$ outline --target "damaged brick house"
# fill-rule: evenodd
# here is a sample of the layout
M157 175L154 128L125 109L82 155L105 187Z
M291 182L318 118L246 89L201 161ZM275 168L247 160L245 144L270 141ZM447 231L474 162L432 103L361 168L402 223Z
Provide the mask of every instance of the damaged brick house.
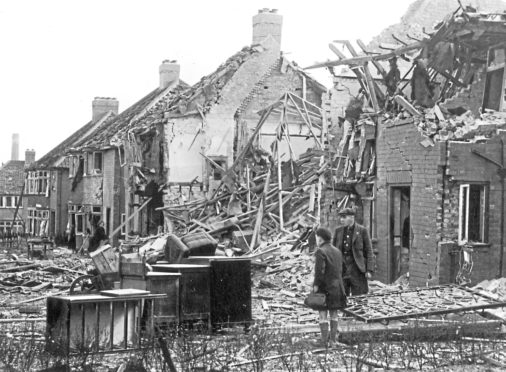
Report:
M66 151L75 146L92 134L96 129L111 119L118 111L118 102L114 99L96 97L92 103L92 120L79 129L26 169L26 179L23 202L23 206L26 211L26 232L31 235L53 237L64 241L71 225L75 220L69 225L69 211L73 211L76 207L71 206L71 197L72 181L69 171L73 159L66 156ZM79 201L76 205L82 213L83 204Z
M44 225L48 235L60 235L72 229L75 234L78 247L87 228L93 229L99 221L103 221L106 232L114 240L133 234L147 235L156 233L164 224L163 213L157 209L174 200L190 197L195 192L201 195L206 194L220 178L220 169L224 169L233 162L235 153L243 144L258 122L258 111L278 100L287 90L320 107L322 94L326 89L281 55L280 50L282 17L274 11L263 9L253 18L253 43L230 58L213 73L202 78L198 83L191 87L179 80L180 66L174 61L164 61L160 67L160 86L118 115L116 99L97 98L93 104L93 120L70 137L37 162L28 175L35 180L48 177L46 193L30 187L27 208L40 210L48 220ZM301 125L293 121L294 142L292 152L300 153L313 146L313 142ZM266 148L272 141L275 125L267 123L263 134ZM40 234L40 222L31 228L32 234ZM45 181L33 181L38 185Z
M504 139L506 125L505 64L506 16L502 13L479 13L469 6L446 17L429 37L378 55L362 55L327 63L330 66L348 65L365 70L368 63L383 61L402 56L412 62L418 70L411 77L412 94L408 96L400 88L389 98L394 105L387 110L377 96L372 99L374 87L366 81L368 98L372 107L365 109L351 132L365 133L365 137L374 143L375 170L369 174L357 173L343 179L359 208L359 220L371 228L377 251L377 280L392 282L408 272L411 285L476 282L504 275L505 264L504 257ZM364 154L360 147L368 142L358 141L359 158L352 159L346 154L348 160L355 168ZM335 140L340 141L344 137L341 131ZM343 134L349 144L350 132Z
M69 175L71 182L68 207L69 225L75 225L76 237L76 245L80 245L87 228L92 232L99 222L103 222L105 230L113 242L131 233L144 235L156 233L159 226L163 226L163 216L155 209L163 206L162 187L165 183L163 163L164 155L163 137L156 126L151 122L157 117L152 115L165 101L169 100L182 89L186 89L187 85L179 80L179 64L165 60L160 67L160 85L147 95L119 114L105 121L94 130L92 134L83 139L67 150L67 158L69 162ZM101 102L106 106L113 104L117 111L117 101ZM130 214L134 217L120 228Z
M187 91L177 97L164 114L165 122L165 132L168 150L167 165L168 187L166 205L178 204L204 194L210 195L221 182L224 172L230 167L258 124L261 110L279 100L285 92L290 92L321 108L321 94L327 91L324 87L287 59L280 53L282 26L282 16L274 10L262 9L253 18L253 36L252 45L244 48L231 57L214 72L204 77ZM285 142L282 146L283 160L287 160L289 151L297 156L314 146L314 142L301 119L294 116L289 125L291 149ZM262 128L258 147L269 153L270 145L275 138L278 119L274 116L269 118Z

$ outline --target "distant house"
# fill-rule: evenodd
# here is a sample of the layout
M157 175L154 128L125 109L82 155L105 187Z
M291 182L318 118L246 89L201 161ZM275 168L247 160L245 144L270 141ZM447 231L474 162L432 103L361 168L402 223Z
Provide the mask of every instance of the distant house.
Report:
M5 233L10 229L19 233L23 232L23 224L25 213L20 202L22 194L23 185L25 176L24 175L25 161L15 160L11 160L0 167L0 234ZM15 221L14 218L16 209L19 203L21 208L20 208L17 213ZM28 155L32 154L30 151Z
M93 112L91 121L79 129L37 161L26 168L26 174L25 195L23 199L23 206L26 211L26 230L29 235L56 237L64 239L75 221L69 221L69 211L81 211L87 207L80 204L69 208L70 195L72 188L72 180L69 172L75 168L68 159L66 152L81 142L116 115L118 110L118 101L114 99L97 97L92 103ZM97 157L97 166L100 166L99 160Z
M77 246L81 243L83 234L89 229L92 233L101 220L107 233L114 242L119 238L124 238L129 233L143 234L156 233L158 226L163 225L163 215L155 208L163 206L161 186L165 183L163 162L164 150L163 137L155 125L152 127L153 113L182 90L188 88L187 84L179 80L179 65L171 61L164 61L159 68L160 83L158 87L134 104L110 120L105 121L95 129L93 133L67 149L67 159L69 166L69 178L71 186L68 198L68 212L69 224L75 228ZM134 213L134 218L117 231L118 226ZM147 205L137 213L138 208L147 197L151 198Z

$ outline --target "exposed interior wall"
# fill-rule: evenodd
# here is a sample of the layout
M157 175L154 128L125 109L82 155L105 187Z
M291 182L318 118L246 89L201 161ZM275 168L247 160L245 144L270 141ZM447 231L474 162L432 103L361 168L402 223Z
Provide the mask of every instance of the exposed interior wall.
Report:
M167 182L171 183L190 182L198 176L198 181L202 183L203 158L201 153L206 145L206 138L208 133L214 133L214 128L207 126L203 129L202 118L193 116L182 118L174 119L165 124L165 136L168 146L168 159Z
M210 142L207 145L205 150L207 156L226 156L228 165L232 165L234 153L234 142L236 135L236 120L234 116L237 110L253 89L257 83L265 74L273 64L277 62L279 55L275 48L269 49L269 45L264 45L267 49L253 56L243 63L238 70L221 91L220 103L214 106L206 116L206 135Z
M124 201L121 197L120 191L123 183L120 176L120 167L118 153L118 149L108 149L103 152L103 188L102 219L108 228L109 235L120 225L122 211L124 208ZM113 238L113 242L116 243L118 238L121 235L117 234ZM109 213L107 212L109 208Z
M69 172L68 168L64 168L59 170L57 174L57 188L55 194L57 200L56 205L57 236L58 235L64 236L66 229L68 221L68 203L70 191L70 185L68 176Z
M241 147L248 140L249 136L255 129L260 118L259 111L274 103L281 98L284 93L290 92L297 96L302 97L304 89L303 88L304 83L301 74L289 67L280 64L275 66L263 81L257 92L237 120L240 128L239 139ZM290 115L287 121L289 125L289 131L291 135L305 135L308 137L298 137L292 136L290 140L292 151L297 157L308 149L314 147L316 143L312 138L302 118L297 115ZM265 150L270 151L270 145L275 139L276 129L279 123L279 114L271 114L270 119L262 126L260 144ZM306 79L306 100L321 108L321 91L312 86ZM286 140L281 141L280 153L285 155L282 160L289 160L290 149Z

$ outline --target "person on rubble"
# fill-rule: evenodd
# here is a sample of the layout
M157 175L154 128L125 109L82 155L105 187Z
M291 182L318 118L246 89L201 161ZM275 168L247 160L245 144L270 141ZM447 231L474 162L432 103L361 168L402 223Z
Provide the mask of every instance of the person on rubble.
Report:
M372 274L374 270L374 259L371 241L368 231L364 226L360 225L355 222L355 210L351 208L345 208L337 213L341 219L342 225L335 230L333 241L333 245L339 249L343 257L343 281L346 295L363 295L368 293L368 280L372 279Z
M316 243L318 247L315 253L315 274L313 286L314 293L324 293L326 297L326 303L324 308L318 309L319 313L319 322L321 333L321 340L315 344L319 347L325 347L333 344L336 340L338 325L338 311L346 306L346 297L342 279L342 268L343 264L341 252L330 243L332 236L331 232L325 228L318 228L315 233ZM330 328L329 325L329 316L330 318Z
M425 59L420 58L415 60L414 65L411 81L411 100L413 100L415 104L425 107L433 107L434 103L434 87L431 81L427 68L427 63Z
M385 77L384 81L387 88L387 94L392 97L396 94L399 81L401 80L400 71L397 64L397 59L398 58L394 57L389 60L389 70Z
M90 245L91 235L91 231L88 227L86 230L86 232L83 238L83 242L79 250L78 249L78 254L82 255L86 255L89 251Z
M89 248L89 252L92 252L96 250L103 245L107 243L108 238L105 231L104 227L104 223L103 221L99 221L90 240Z

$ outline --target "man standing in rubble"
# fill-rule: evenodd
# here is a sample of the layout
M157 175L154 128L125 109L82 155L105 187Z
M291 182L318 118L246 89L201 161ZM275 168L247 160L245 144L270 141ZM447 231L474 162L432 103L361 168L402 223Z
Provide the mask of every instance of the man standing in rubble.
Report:
M346 295L362 295L368 293L368 281L372 276L374 265L374 261L371 240L368 231L364 226L360 225L355 222L355 211L350 208L345 208L338 213L343 225L338 227L335 231L333 241L333 245L341 251L343 258L343 279Z

